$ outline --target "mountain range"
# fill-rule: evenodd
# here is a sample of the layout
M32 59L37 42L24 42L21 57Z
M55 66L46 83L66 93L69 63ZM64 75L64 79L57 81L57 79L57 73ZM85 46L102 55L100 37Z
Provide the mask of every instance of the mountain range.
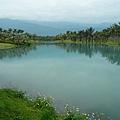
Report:
M104 29L110 26L111 24L112 23L107 23L95 24L91 24L79 23L63 22L45 22L41 21L37 22L39 21L22 20L15 20L3 18L1 19L0 20L0 27L4 29L12 28L21 29L25 31L26 32L33 34L35 34L43 36L52 36L57 35L61 33L65 33L68 30L73 31L77 31L81 30L86 29L92 26L94 29L99 31Z

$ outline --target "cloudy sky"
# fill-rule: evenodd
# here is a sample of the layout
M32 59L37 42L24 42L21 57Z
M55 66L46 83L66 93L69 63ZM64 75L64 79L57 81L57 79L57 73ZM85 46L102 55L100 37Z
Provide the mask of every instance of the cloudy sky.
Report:
M26 20L49 21L67 21L72 22L91 23L111 22L114 23L120 21L120 0L0 0L0 18L23 19Z

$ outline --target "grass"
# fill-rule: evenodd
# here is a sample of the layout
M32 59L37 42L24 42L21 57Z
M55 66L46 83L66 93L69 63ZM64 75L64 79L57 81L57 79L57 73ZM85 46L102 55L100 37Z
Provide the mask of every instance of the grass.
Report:
M15 47L15 44L5 43L0 43L0 49L6 49Z
M84 42L77 40L74 42L70 40L66 40L60 41L62 40L58 40L54 42L60 43L64 42L62 43L71 43L82 44L86 44L86 41L82 41ZM95 44L95 42L90 42L90 44ZM88 41L87 43L89 43Z
M62 40L64 41L60 40L55 40L57 41L53 41L57 43L63 43L61 42L66 43L73 43L73 41L69 40Z
M57 115L57 114L52 106L53 105L48 105L47 107L47 104L49 104L49 100L45 98L45 100L42 96L41 98L40 96L35 99L37 100L30 100L26 97L25 96L24 92L23 91L19 91L7 88L3 89L1 89L0 92L0 120L9 120L7 119L12 120L42 120L46 119L45 120L49 119L50 120L54 119Z
M32 40L28 40L27 42L28 43L26 44L33 45L37 43L39 43L39 41L37 39L36 41Z
M7 49L12 48L18 45L18 44L19 43L15 43L10 41L0 41L0 49ZM19 45L23 45L30 46L35 44L39 42L40 41L28 40L26 44L20 43Z
M75 112L71 112L68 108L68 105L67 108L67 114L64 116L61 115L57 113L51 103L52 101L52 99L41 95L37 96L35 100L29 98L25 96L25 92L21 91L22 90L18 91L17 89L6 88L2 88L4 89L0 89L0 120L88 120L88 118L86 118L86 115L80 114L76 114Z
M104 44L108 45L112 45L115 46L120 45L120 42L116 42L108 41Z
M86 42L87 41L82 41L84 42L77 40L74 42L70 40L66 40L60 41L62 40L57 40L54 42L59 43L71 43L82 44L86 44ZM111 46L116 46L120 45L120 42L115 41L115 42L112 41L108 41L103 43L97 43L99 44L103 44ZM90 44L96 44L96 42L94 40L92 43L91 41ZM88 43L90 42L87 42Z

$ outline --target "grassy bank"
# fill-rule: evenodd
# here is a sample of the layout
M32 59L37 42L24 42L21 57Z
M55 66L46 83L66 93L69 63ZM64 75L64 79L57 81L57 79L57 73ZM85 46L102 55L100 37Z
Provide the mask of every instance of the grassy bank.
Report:
M120 42L116 42L110 41L105 42L97 43L93 41L94 42L88 42L86 43L86 41L82 41L84 42L76 40L75 42L74 42L70 40L57 40L54 42L59 43L71 43L82 44L100 44L112 46L120 46Z
M20 43L18 44L17 42L5 41L0 41L0 49L6 49L13 48L19 45L21 45L30 46L35 44L39 42L40 41L28 40L27 42L23 44L24 43Z
M37 96L35 100L29 98L24 95L26 94L22 91L19 91L15 89L7 88L2 88L4 89L0 89L0 120L88 120L84 114L76 114L75 112L71 112L68 108L68 106L66 106L67 110L67 114L64 116L58 114L52 105L52 99L50 98L44 97L46 96L40 96L42 95Z
M12 48L16 46L15 44L5 43L0 43L0 49L7 49Z

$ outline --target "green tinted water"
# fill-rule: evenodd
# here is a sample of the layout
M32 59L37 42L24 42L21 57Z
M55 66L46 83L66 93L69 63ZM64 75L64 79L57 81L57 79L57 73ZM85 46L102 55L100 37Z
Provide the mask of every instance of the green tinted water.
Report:
M92 112L103 113L107 116L109 116L115 120L120 120L120 113L119 115L120 107L120 51L120 47L115 47L87 45L67 44L40 44L42 45L31 48L26 48L24 47L7 50L0 50L0 86L9 85L10 83L14 85L19 86L24 90L27 90L30 95L34 96L39 92L46 95L50 95L54 97L57 108L60 112L63 111L63 106L67 103L71 106L79 107L83 111L88 113Z

